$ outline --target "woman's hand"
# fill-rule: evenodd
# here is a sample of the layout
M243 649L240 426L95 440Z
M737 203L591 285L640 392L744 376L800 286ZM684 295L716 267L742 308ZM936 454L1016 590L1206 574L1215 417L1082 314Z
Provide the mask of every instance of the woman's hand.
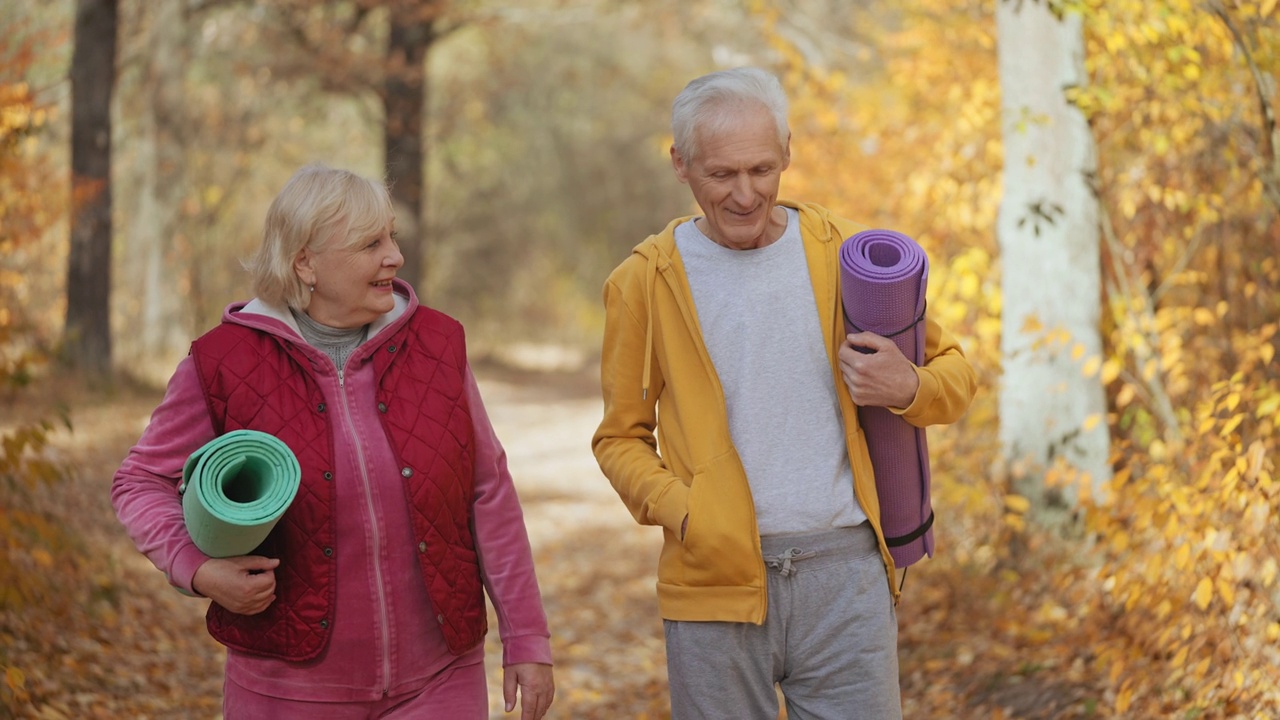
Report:
M504 667L503 692L506 712L512 712L515 708L517 689L519 690L521 709L521 720L540 720L548 710L554 697L554 680L551 665L536 663L518 663Z
M192 580L192 587L198 593L209 598L233 613L251 615L263 612L275 599L276 582L274 570L280 563L279 559L256 556L241 556L229 558L214 558L207 561L198 568Z

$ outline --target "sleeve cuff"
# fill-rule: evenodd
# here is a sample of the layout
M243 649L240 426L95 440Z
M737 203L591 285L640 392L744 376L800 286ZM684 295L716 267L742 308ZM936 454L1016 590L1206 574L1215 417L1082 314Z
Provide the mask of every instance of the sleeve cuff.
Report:
M689 487L678 479L671 483L669 488L661 497L655 509L654 518L659 524L679 536L684 519L688 514Z
M503 666L524 663L535 663L551 665L552 660L549 637L539 635L523 635L515 637L503 639Z
M168 577L170 583L185 594L195 597L203 597L193 589L192 583L194 575L201 565L210 559L193 544L185 547L177 553L173 560Z
M914 399L907 408L889 408L894 414L906 417L918 416L928 409L938 395L940 389L937 379L930 373L916 367L915 369L919 383Z

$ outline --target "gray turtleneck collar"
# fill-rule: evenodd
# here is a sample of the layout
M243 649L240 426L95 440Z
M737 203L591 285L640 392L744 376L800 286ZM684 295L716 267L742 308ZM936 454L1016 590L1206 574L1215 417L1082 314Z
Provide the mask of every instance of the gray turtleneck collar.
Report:
M346 361L358 346L367 339L369 325L353 328L335 328L318 322L305 313L290 308L291 313L297 323L300 332L304 340L330 357L339 371L343 370Z

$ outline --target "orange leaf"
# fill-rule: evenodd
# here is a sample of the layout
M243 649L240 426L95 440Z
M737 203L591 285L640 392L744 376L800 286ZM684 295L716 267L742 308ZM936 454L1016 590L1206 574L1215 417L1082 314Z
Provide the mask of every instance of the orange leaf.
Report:
M7 685L12 691L17 692L23 689L25 685L25 675L20 669L13 667L5 667L5 680Z
M1124 714L1129 708L1131 704L1133 695L1133 691L1131 687L1126 687L1117 694L1115 706L1117 714Z

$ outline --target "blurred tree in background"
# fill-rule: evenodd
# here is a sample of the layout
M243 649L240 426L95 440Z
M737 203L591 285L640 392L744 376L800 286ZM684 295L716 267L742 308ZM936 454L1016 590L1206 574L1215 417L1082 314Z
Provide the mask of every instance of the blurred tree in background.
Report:
M996 10L1001 113L1003 191L996 226L1002 269L1002 377L998 392L1002 455L1031 466L1019 472L1025 482L1019 490L1028 497L1045 497L1046 491L1035 479L1060 458L1079 471L1088 494L1098 496L1111 476L1104 392L1095 374L1081 373L1084 362L1101 354L1101 278L1098 199L1093 185L1097 172L1096 144L1085 117L1063 90L1085 85L1083 18L1077 13L1063 13L1046 2L1000 1ZM1054 488L1049 495L1067 495L1054 506L1075 505L1076 487ZM1049 520L1049 512L1038 512L1039 520Z
M102 379L111 373L110 290L112 256L111 129L112 97L115 85L118 8L116 0L77 0L74 50L70 71L72 123L71 142L71 228L66 280L67 310L62 357L75 368Z
M602 0L545 0L516 4L459 0L446 5L433 24L423 80L422 238L424 277L416 285L432 303L466 321L477 349L518 340L565 341L588 347L599 328L598 291L608 264L654 229L656 218L687 211L687 194L671 177L664 149L667 107L685 80L710 66L712 50L699 39L719 26L711 2L675 3L657 15ZM383 106L389 69L424 70L387 58L391 15L382 2L202 0L144 3L125 0L120 5L120 43L114 137L116 276L111 310L117 365L152 381L166 377L193 337L216 322L225 304L248 294L241 261L256 245L266 205L297 166L316 160L386 177L383 145L404 146L387 132ZM64 308L61 260L51 254L22 269L38 281L38 307ZM69 45L46 47L41 61L65 69ZM35 15L50 28L71 20L54 6ZM46 90L54 104L65 103L66 87L55 83ZM412 207L399 220L409 229ZM747 18L732 21L749 31Z
M439 28L444 11L442 2L422 2L418 0L394 0L388 4L389 26L382 92L384 127L384 161L398 218L397 231L404 257L400 275L418 289L423 302L427 301L426 290L422 283L424 243L421 231L426 187L424 183L424 125L425 103L428 86L426 59L431 48L442 34Z

